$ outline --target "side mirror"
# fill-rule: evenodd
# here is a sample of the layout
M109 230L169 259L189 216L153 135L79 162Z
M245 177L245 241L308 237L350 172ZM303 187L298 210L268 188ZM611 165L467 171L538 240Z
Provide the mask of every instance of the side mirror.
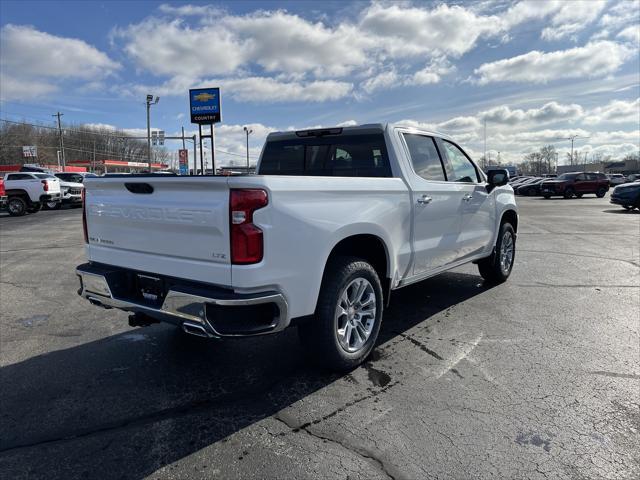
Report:
M509 180L509 172L505 169L499 169L495 170L490 170L488 173L488 184L487 188L489 192L496 187L506 185Z

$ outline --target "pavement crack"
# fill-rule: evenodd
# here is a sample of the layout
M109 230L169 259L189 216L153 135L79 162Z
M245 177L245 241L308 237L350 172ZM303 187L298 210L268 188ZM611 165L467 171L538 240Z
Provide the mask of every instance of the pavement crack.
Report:
M587 373L590 373L595 375L599 375L619 378L638 379L640 379L640 375L634 374L628 374L612 372L602 371L591 371Z
M310 436L319 440L330 442L373 463L386 477L392 480L396 480L398 478L397 474L391 473L390 468L385 460L376 455L370 450L361 446L351 445L342 440L329 436L321 434L310 429L311 423L307 423L299 427L292 425L277 414L272 417L282 423L294 433L303 432Z
M572 256L584 258L591 258L610 261L617 261L627 263L631 265L636 267L640 267L639 263L634 261L617 258L598 255L594 255L582 254L570 252L561 252L541 250L535 250L525 249L519 248L518 251L521 252L533 253L550 254L566 256Z

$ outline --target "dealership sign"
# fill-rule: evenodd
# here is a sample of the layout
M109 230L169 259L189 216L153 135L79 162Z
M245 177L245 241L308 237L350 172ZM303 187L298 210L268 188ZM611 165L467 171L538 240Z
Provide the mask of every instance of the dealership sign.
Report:
M221 122L220 88L214 88L189 89L191 123L202 124L211 124Z
M37 146L24 146L22 147L23 153L23 158L30 158L37 157Z

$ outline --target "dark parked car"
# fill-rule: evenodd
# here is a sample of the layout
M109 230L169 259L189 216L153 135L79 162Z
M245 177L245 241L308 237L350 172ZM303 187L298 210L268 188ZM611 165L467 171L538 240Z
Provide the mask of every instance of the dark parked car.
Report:
M532 182L516 187L516 194L526 196L531 196L540 195L540 188L542 184L546 179L540 178Z
M574 197L580 198L585 194L594 194L599 198L604 197L609 189L609 181L605 175L601 173L583 172L564 173L555 179L543 181L541 185L541 192L545 199L554 196L562 196L568 199Z
M612 192L610 202L611 203L619 205L628 210L636 208L640 209L640 182L636 182L630 183L626 183L615 187Z

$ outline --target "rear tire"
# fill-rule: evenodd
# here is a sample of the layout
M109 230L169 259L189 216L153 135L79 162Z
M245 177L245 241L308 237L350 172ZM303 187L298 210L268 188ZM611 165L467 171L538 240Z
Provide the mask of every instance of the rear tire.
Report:
M551 197L551 195L547 194L545 194L543 195L544 199L550 199Z
M19 197L10 197L7 204L8 211L11 216L22 216L26 214L27 210L27 203L23 198Z
M573 188L567 188L566 190L565 188L564 197L566 199L570 199L574 196L574 192Z
M599 187L596 193L596 195L598 198L602 198L606 195L607 189L603 187Z
M583 194L582 193L579 193L575 194L575 197L578 198L582 198L583 196Z
M337 371L348 371L361 364L375 346L381 323L383 311L383 297L381 283L376 271L367 261L354 257L338 257L331 260L326 268L319 297L315 317L299 326L299 334L304 347L311 355L314 362L324 368Z
M479 273L487 283L504 283L508 278L512 270L515 258L516 246L516 237L514 229L510 223L506 222L501 225L494 253L489 257L483 259L478 262Z
M27 212L30 213L35 213L39 212L42 208L43 204L41 203L33 203L27 208Z

